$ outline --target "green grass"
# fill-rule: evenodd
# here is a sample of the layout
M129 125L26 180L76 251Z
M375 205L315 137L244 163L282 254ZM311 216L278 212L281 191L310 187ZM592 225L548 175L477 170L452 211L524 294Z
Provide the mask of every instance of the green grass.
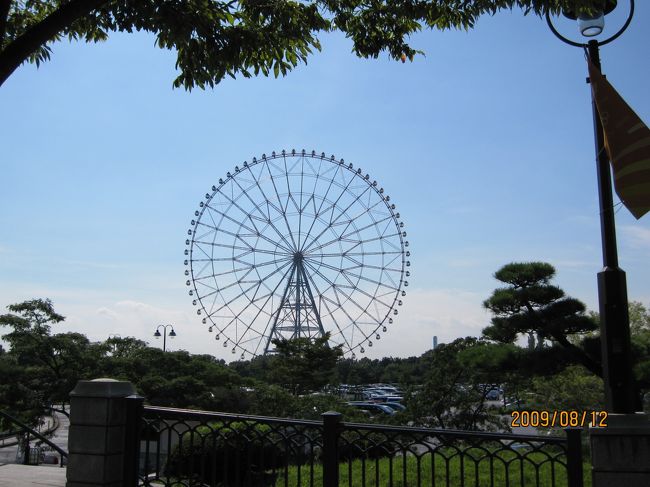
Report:
M446 462L441 456L436 455L433 476L432 469L431 454L420 458L419 466L417 457L410 455L406 456L406 468L404 468L404 457L393 458L392 462L388 459L368 460L364 462L357 460L340 464L339 471L339 487L368 487L377 485L384 487L448 486L453 487L463 486L468 487L500 487L508 485L510 487L526 487L530 486L549 487L553 486L562 487L567 486L566 471L561 465L555 465L555 484L552 483L552 471L550 462L539 467L538 479L533 463L542 463L547 457L536 453L530 453L523 462L523 483L521 478L522 462L518 459L509 464L507 471L502 461L495 460L491 466L488 458L478 463L478 483L476 473L476 464L471 460L464 460L464 475L461 477L461 461L457 455ZM291 466L286 473L289 487L307 487L311 485L311 473L309 465L300 467ZM315 464L313 472L314 486L323 486L321 465ZM583 466L584 480L584 487L591 487L590 464L586 462ZM285 471L280 471L274 487L285 487ZM514 459L514 454L508 458L501 455L506 461Z

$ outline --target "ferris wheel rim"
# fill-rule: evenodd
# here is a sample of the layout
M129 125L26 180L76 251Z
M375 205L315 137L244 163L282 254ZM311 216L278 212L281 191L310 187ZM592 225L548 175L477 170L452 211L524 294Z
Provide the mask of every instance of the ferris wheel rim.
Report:
M197 310L197 314L206 313L202 320L205 325L210 320L210 329L216 328L219 334L227 336L226 332L234 322L236 327L239 318L251 305L258 310L245 332L248 332L261 313L269 314L264 309L277 294L279 286L283 283L289 272L293 273L296 269L291 259L299 253L304 260L304 264L311 272L305 275L306 285L314 288L326 310L326 316L333 320L335 330L342 340L345 351L353 354L356 349L364 350L363 345L367 343L372 346L371 337L379 339L378 330L386 331L386 324L393 324L392 316L397 313L397 306L402 304L400 297L405 295L404 287L408 285L406 278L410 273L408 269L410 262L406 258L411 254L407 249L409 243L405 240L406 232L402 230L404 225L393 203L376 181L371 181L368 174L350 164L346 164L343 159L338 160L333 156L327 157L324 152L317 156L316 151L283 151L268 156L264 155L259 159L254 157L251 162L244 162L242 167L236 166L234 172L227 172L226 179L220 178L218 185L213 185L211 190L199 204L199 210L195 212L196 220L192 220L186 241L187 248L184 255L189 256L190 268L185 272L188 277L186 284L191 287L190 294L196 296L192 303L200 306ZM253 212L265 213L260 209L270 201L253 172L253 168L263 164L269 172L270 180L273 184L278 201L282 202L282 196L287 196L279 192L275 185L274 176L270 174L269 163L278 159L284 159L285 169L287 158L307 158L337 165L336 174L342 169L349 174L349 180L339 196L339 200L352 184L363 181L367 184L362 194L371 191L376 197L375 206L383 204L382 208L388 212L383 221L387 222L386 226L393 224L395 231L390 237L395 237L397 245L392 245L393 250L384 250L384 243L391 243L380 234L372 240L379 240L381 251L377 251L364 253L364 240L354 241L360 248L357 253L343 250L341 244L344 234L323 243L318 240L331 229L331 224L325 226L317 236L307 241L311 233L311 227L302 241L302 234L298 232L297 237L292 233L290 225L286 222L290 234L285 236L269 218L264 229L272 227L276 240L255 229ZM203 242L197 236L203 216L208 210L233 224L237 224L247 232L246 238L255 238L256 242L263 241L265 245L275 245L282 252L266 249L257 249L249 245L241 235L234 235L234 241L241 240L241 246L231 245L227 243ZM229 273L235 274L240 270L245 271L244 278L254 273L260 278L257 283L239 279L236 283L241 293L215 310L210 311L204 302L214 296L213 305L224 288L214 287L213 292L201 293L197 284L204 279L214 278ZM231 204L225 211L210 207L210 202L229 185L236 185L241 192L236 196L248 198L253 206L248 211L244 210L234 197L228 198ZM359 308L360 316L366 315L368 320L375 320L375 324L370 324L367 328L375 327L369 334L365 334L341 304L341 295L346 303ZM231 249L232 271L217 272L214 264L226 259L213 259L214 249L220 247ZM237 178L248 173L251 175L260 193L265 196L265 201L255 203ZM338 200L333 202L327 199L327 194L323 196L312 193L310 199L315 200L319 198L320 206L311 223L312 229L320 215L319 213L325 203L331 204L332 212L337 209L339 217L360 200L358 195L342 213L337 205ZM364 266L380 272L380 277L389 271L399 276L399 280L391 278L392 286L375 279L363 276ZM242 358L245 352L253 356L258 355L259 346L252 352L237 336L234 340L227 338L224 342L224 348L228 344L232 346L232 352L242 351ZM381 304L388 310L380 321L368 312L368 308L379 299L388 297L390 302ZM351 217L346 227L352 227L350 235L357 235L359 239L363 231L379 226L372 216L370 222L360 229L356 226L355 218ZM387 264L379 266L365 263L364 259L368 256L380 255L384 256L394 254L394 259ZM249 226L245 221L235 222L233 217L228 217L227 213L234 205L254 224ZM244 310L235 311L229 308L237 299L245 298L257 286ZM282 274L275 286L266 286L268 293L257 296L261 283L273 278L277 278L276 274ZM251 263L245 260L248 254L269 255L278 259ZM203 269L209 264L213 272L204 276L196 276L194 263L205 262ZM230 321L224 326L218 325L213 318L223 311L230 311ZM341 268L345 258L352 262L349 269L339 268L323 261L327 259L341 259ZM345 331L352 327L352 333L356 332L355 325L365 337L355 343L346 336ZM369 303L364 308L353 300L354 291L364 294ZM347 283L339 284L322 275L325 271L337 272L336 279L342 276ZM363 280L377 286L372 294L362 290L358 285ZM288 201L292 194L289 184L289 171L286 175L288 188L287 207L277 212L287 220ZM335 314L340 310L350 320L349 324L336 322ZM326 253L321 249L339 243L339 251L331 250ZM268 324L262 332L256 331L261 341L266 335ZM301 205L303 196L309 194L308 190L292 193L300 196ZM194 257L198 248L205 254L203 259ZM213 221L214 236L221 230L217 223ZM270 267L268 274L261 275L259 268ZM336 295L336 301L324 293L330 290ZM320 170L315 176L314 189L321 175ZM200 244L212 248L210 256ZM378 291L381 286L390 290L382 294ZM327 289L321 291L319 284L327 283ZM301 185L305 176L304 170L300 173ZM332 178L329 182L328 193L334 182ZM356 280L356 284L350 281L350 276ZM302 205L299 212L302 219ZM358 267L358 274L352 271ZM332 232L332 237L336 237L336 233ZM316 276L321 278L316 283ZM352 290L348 294L347 287ZM238 264L243 266L237 269ZM259 304L260 299L265 301ZM318 263L317 256L321 259Z

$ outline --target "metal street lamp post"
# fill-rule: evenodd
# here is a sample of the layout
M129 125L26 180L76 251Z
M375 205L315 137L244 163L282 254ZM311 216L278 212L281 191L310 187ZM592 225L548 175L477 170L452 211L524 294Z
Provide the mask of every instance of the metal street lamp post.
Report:
M154 334L154 338L155 336L158 340L162 335L163 339L163 351L166 351L166 338L168 334L173 339L176 335L172 325L168 324L169 325L158 325ZM163 328L163 333L161 334L160 332L160 328ZM170 330L167 334L167 328L170 328Z
M598 273L598 284L603 375L607 410L614 413L630 414L637 410L637 401L632 373L630 336L626 280L625 273L618 264L610 163L608 155L605 149L603 129L595 100L592 92L592 105L599 192L599 199L603 261L603 270ZM585 49L592 64L601 71L599 46L610 43L621 35L628 28L634 13L634 0L630 0L630 12L624 25L613 35L602 41L592 39L585 43L575 42L561 35L554 26L548 13L546 17L548 25L555 36L566 44ZM566 17L577 20L581 34L586 37L598 36L604 29L604 16L616 8L617 0L603 0L603 10L592 15L577 14L567 11L563 12Z

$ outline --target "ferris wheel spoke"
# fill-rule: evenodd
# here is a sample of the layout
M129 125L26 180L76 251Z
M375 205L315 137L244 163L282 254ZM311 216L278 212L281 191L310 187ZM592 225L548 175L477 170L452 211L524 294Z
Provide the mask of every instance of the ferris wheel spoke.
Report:
M242 297L248 294L248 292L256 286L260 286L263 281L261 280L255 284L247 289L242 291L240 294L226 302L218 309L213 313L218 313L225 308L228 307ZM283 266L276 269L271 275L277 273L287 266ZM251 301L247 307L252 303Z
M252 247L251 245L247 245L246 247L233 245L221 244L214 243L210 242L195 242L195 243L209 246L217 248L221 248L230 249L237 251L242 251L248 253L254 252L255 254L276 255L292 255L285 252L278 252L274 250L269 250L257 248ZM211 256L204 251L202 252L206 255L206 259L191 259L195 262L200 262L205 260L210 261L215 260L210 257Z
M246 289L242 290L242 292L223 305L225 306L229 306L233 303L240 299L242 296L246 296L251 290L257 286L261 286L263 281L262 280L258 280L253 283L253 285ZM225 287L220 287L217 291L224 291L224 290L237 285L238 284L236 281L231 284ZM274 273L278 272L283 268L279 268L274 271ZM217 312L221 310L221 307Z
M311 229L312 229L316 219L315 215L316 213L316 203L315 198L312 193L302 205L302 194L301 197L301 206L299 212L299 238L298 242L299 246L300 249L308 237L309 238ZM303 238L302 233L303 226L302 223L303 217L310 218L313 216L307 211L310 204L313 208L314 216L311 224L307 232Z
M366 193L371 190L372 186L367 186L362 193L358 194L348 206L344 209L338 212L338 213L337 217L330 221L330 227L334 225L338 221L341 216L341 215L346 214L346 216L348 211L353 205L357 204Z
M349 326L350 326L354 328L359 329L355 324L357 320L352 316L348 312L346 307L341 305L338 306L340 306L340 310L344 313L348 320L350 324ZM344 293L339 289L338 288L335 292L337 295L337 299L340 304L340 300L337 293L341 292L346 299L346 302L350 300L350 297ZM362 333L366 339L367 338L363 332Z
M298 205L298 219L297 242L297 249L300 249L301 242L302 222L303 213L302 210L302 174L301 177L301 184L300 201ZM294 198L294 202L295 204L295 200Z
M311 232L316 221L318 221L321 214L321 210L327 199L330 190L334 184L335 177L340 172L341 168L337 165L334 176L330 178L329 183L327 189L321 199L321 203L317 211L315 205L315 199L314 202L314 217L311 225L308 231L304 241L306 242L308 237L311 235ZM314 189L316 187L317 181L315 181ZM349 184L350 184L353 179L352 179Z
M328 230L333 227L333 226L343 214L347 214L347 210L351 208L355 204L359 201L362 196L372 188L371 186L367 186L363 192L356 196L350 204L344 209L337 212L338 214L335 219L333 212L330 221L326 228L321 231L321 233L311 240L309 244L305 246L304 251L308 251L313 244ZM338 202L344 193L342 193L337 200Z
M226 271L214 273L207 275L199 277L195 277L194 281L199 281L207 279L227 276L231 274L237 274L245 271L249 269L256 269L264 266L276 264L286 259L280 260L274 260L263 263L256 264L252 265L248 265L244 267L233 268Z
M249 200L253 207L261 216L260 221L265 222L270 222L270 215L265 215L263 211L260 209L259 205L254 202L249 193L249 188L245 188L241 185L237 179L233 179L237 185L243 195ZM249 172L253 178L256 185L260 190L264 194L260 187L259 182L249 167ZM285 237L280 233L274 228L281 238ZM247 215L250 218L252 218L252 212Z
M282 217L278 217L272 220L269 216L269 219L263 221L264 224L274 230L274 231L286 245L281 248L285 249L292 249L292 245L282 233L275 224L275 221ZM287 252L292 252L289 250L287 250Z
M198 223L197 226L202 226L206 227L210 229L210 231L202 235L195 237L194 242L206 245L215 245L214 242L204 241L200 239L208 235L215 233L222 233L232 237L236 240L240 240L244 243L246 243L238 234L218 227L209 225L204 223Z
M252 233L256 233L255 231L243 223L238 221L231 217L208 205L205 206L208 207L213 211L222 215L226 219L238 226L247 230ZM274 241L270 238L262 234L258 237L274 245L277 245L282 248L288 252L291 251L279 245L277 241ZM229 232L223 229L219 229L215 227L214 230L219 231L234 236L239 239L242 240L241 236L238 234Z
M385 221L392 221L393 217L390 215L378 221L374 221L371 223L362 227L358 228L357 228L353 231L347 234L342 233L341 231L341 237L346 238L353 234L359 234L365 230L372 228L377 228L379 224L384 222ZM347 231L347 226L346 229Z
M312 270L322 278L325 282L329 284L332 289L336 290L346 286L338 284L331 280L327 277L318 269L311 265L307 264ZM339 275L342 275L345 280L349 283L351 288L354 289L355 287L354 285L344 273L339 273Z
M303 156L300 160L301 165L300 178L300 199L299 206L298 229L298 242L297 249L301 249L301 230L302 232L303 198L304 176L305 170L304 165L305 159Z
M353 252L345 251L347 252L336 253L314 254L309 254L307 257L314 259L321 258L334 257L351 256L367 256L392 255L394 254L398 256L401 255L401 252L395 251L387 252L389 251L364 252Z
M229 322L226 326L227 327L235 320L244 313L248 307L252 304L257 300L261 300L266 298L265 302L260 306L256 306L258 310L255 316L251 319L249 324L246 328L244 334L251 329L252 326L257 320L260 315L267 306L270 299L276 294L278 289L280 285L291 271L293 271L293 266L287 270L276 286L273 290L257 299L251 299L250 303L244 307L238 315ZM259 334L262 337L266 335L266 327L264 332ZM259 349L259 345L255 349L255 354Z
M380 281L376 280L366 277L361 274L356 274L346 269L342 269L325 263L320 263L320 266L336 271L339 274L345 276L343 277L351 276L355 278L369 282L378 286L389 288L397 292L399 289L385 284ZM322 273L312 265L308 264L316 272L323 277L324 277Z
M282 205L282 200L278 191L275 181L274 177L270 171L269 164L267 164L266 167L275 193L277 198L278 204ZM288 234L291 239L292 244L294 249L297 248L290 225L286 216L286 207L281 214L284 219L287 229Z
M311 283L312 287L316 290L317 295L320 296L321 300L325 307L334 324L340 335L343 339L346 345L351 348L352 346L347 337L343 334L343 329L338 322L335 315L334 310L330 309L326 298L324 293L320 291L319 287L313 278L310 274L306 274L308 279Z
M299 212L299 218L298 239L300 234L300 210L301 204L296 201L295 197L295 193L292 189L289 180L289 175L295 174L291 172L304 160L304 156L297 158L295 164L290 168L287 167L287 161L286 157L283 158L284 164L284 173L287 189L287 204L284 211L288 211L289 202L291 201L296 210ZM301 165L300 175L301 177L301 181L300 188L299 192L302 200L302 186L304 174L304 166ZM298 240L296 248L299 248L299 240Z
M225 193L219 193L222 195L229 201L231 206L233 206L239 210L246 218L250 219L250 213L239 204L233 197L229 196ZM240 183L233 178L231 180L236 182L240 189L240 195L242 194L247 196L247 191L242 188L239 184ZM254 225L254 222L250 222Z
M228 308L231 312L230 320L226 324L222 326L221 331L224 332L231 326L241 320L241 316L250 306L257 308L258 312L257 317L263 310L265 306L258 306L256 302L268 299L273 296L272 292L258 296L257 295L258 288L256 291L255 298L250 300L246 307L238 311L232 310L229 304ZM253 323L254 319L250 322Z
M309 252L304 252L308 255L313 255L312 252L318 251L323 249L331 245L338 243L342 242L341 241L340 237L336 237L336 238L330 240L320 245L309 250ZM342 252L338 255L342 255L346 252Z
M260 280L264 282L268 280L273 276L274 276L276 272L272 271L266 275L262 277L263 276L260 276ZM292 265L293 264L293 260L294 259L290 258L289 259L285 259L281 267L284 268L288 265Z
M401 273L401 269L397 268L393 268L384 266L380 266L369 264L361 263L357 261L354 261L357 265L351 268L369 269L376 270L383 272L388 272Z
M356 215L335 225L332 225L332 228L342 225L345 225L342 231L338 232L341 238L346 238L354 234L359 234L363 231L374 227L378 227L381 222L388 221L392 221L393 219L392 215L389 215L384 218L377 221L372 214L371 210L381 202L376 203L376 204L366 208L363 208L361 212ZM354 222L367 215L373 221L360 229L355 226L355 230L347 234L345 233L351 225L354 226Z
M314 252L321 250L331 245L343 242L354 244L354 247L348 248L345 252L341 252L340 255L347 253L351 250L360 245L376 241L384 241L388 238L394 237L399 235L399 233L388 235L380 235L370 238L361 238L361 233L362 229L358 229L345 235L340 235L310 249L308 253L310 255ZM355 235L359 235L359 238L349 238ZM362 254L370 255L369 251Z
M290 253L289 249L282 246L276 241L273 240L265 235L259 233L254 231L254 230L240 222L236 221L235 219L231 218L224 214L224 217L231 221L233 223L247 230L257 237L258 237L273 245L276 245L280 248L284 250L288 253ZM215 232L220 232L231 236L245 244L249 243L243 238L245 234L231 232L227 230L219 228L214 228Z
M193 275L198 275L200 276L205 270L207 268L210 266L210 262L206 262L202 267L195 272L193 272Z
M350 302L359 309L362 313L366 315L378 325L380 324L379 318L369 313L368 310L369 305L365 308L358 303L358 300L352 298L352 294L348 294L345 292L343 287L340 286L336 288L336 292L342 294L346 298L346 302ZM369 294L364 291L359 289L355 289L370 298L371 300L369 304L376 301L374 296ZM351 323L352 323L363 333L363 332L356 324L357 320L351 318ZM345 307L341 307L345 312ZM390 305L386 307L390 310ZM346 311L346 315L350 316L349 315ZM368 338L365 334L363 335Z
M332 216L330 217L330 221L327 227L323 229L321 233L315 237L305 246L303 250L307 251L312 244L316 241L323 235L325 231L331 227L332 220L334 209L338 208L338 203L347 191L350 186L355 178L353 174L349 181L348 181L335 201L330 205L321 213L322 205L325 200L321 203L321 207L316 217L320 217L320 215L324 214L332 210ZM335 177L332 177L332 184L333 182ZM337 175L339 172L337 170ZM339 211L339 216L341 213Z
M357 239L353 239L345 238L341 237L340 240L344 242L355 243L355 246L368 243L380 241L385 242L387 238L399 237L400 233L395 233L387 235L382 235L370 238L361 239L361 240Z

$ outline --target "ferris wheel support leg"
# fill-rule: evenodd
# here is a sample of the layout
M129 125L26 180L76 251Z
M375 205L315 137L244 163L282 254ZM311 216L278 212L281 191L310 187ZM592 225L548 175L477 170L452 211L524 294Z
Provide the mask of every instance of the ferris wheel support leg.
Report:
M312 310L316 318L319 329L322 337L325 333L324 328L322 324L320 314L317 308L315 300L312 293L308 278L305 271L303 266L300 266L300 270L302 273L303 278L310 302Z
M269 333L264 351L264 355L268 353L270 348L272 339L277 332L276 329L278 320L281 313L289 291L293 278L293 272L295 268L295 263L292 268L288 274L290 276L285 287L280 305L277 310L274 317L273 324Z

